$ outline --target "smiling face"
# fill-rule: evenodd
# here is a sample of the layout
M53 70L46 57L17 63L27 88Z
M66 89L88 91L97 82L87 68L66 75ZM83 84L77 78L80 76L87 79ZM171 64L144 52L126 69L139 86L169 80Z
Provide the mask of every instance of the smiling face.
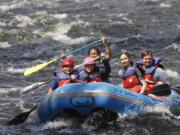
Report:
M143 57L142 60L145 67L147 68L152 66L152 58L153 60L152 55L147 55Z
M120 61L123 66L126 67L129 65L130 61L130 60L128 56L124 54L123 53L120 57Z
M95 57L99 56L98 51L95 49L91 49L89 53L89 57L95 58Z
M88 64L86 65L85 66L85 71L88 73L92 73L94 70L94 64Z
M64 66L63 66L62 70L67 74L68 74L72 73L73 69L73 66L71 65L66 65Z

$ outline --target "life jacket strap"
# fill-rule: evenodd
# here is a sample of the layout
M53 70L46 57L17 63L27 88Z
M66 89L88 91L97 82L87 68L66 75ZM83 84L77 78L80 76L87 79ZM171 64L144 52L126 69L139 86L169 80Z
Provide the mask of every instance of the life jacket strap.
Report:
M130 88L134 87L138 85L142 85L143 84L139 83L138 84L125 87L125 88L129 89L127 88Z

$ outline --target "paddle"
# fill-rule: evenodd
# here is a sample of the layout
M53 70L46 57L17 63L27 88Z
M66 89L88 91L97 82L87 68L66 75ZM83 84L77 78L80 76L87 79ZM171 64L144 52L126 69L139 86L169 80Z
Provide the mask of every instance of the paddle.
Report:
M180 88L172 87L172 89L177 90L175 91L180 91Z
M50 79L44 82L41 82L35 85L34 84L26 87L23 89L22 89L20 93L23 94L25 94L35 89L39 88L39 87L44 85L53 80L55 78L51 79Z
M24 72L24 76L26 76L32 74L32 73L37 71L54 62L58 60L61 60L63 58L59 57L58 59L54 59L48 62L46 62L42 64L40 64L36 66L32 67L28 69ZM65 56L67 56L75 53L80 51L81 50L94 45L99 43L103 40L98 40L96 41L91 43L80 48L66 54Z
M177 86L172 87L172 89L180 90L180 85L175 85Z
M6 125L16 125L22 123L27 119L31 112L37 108L39 106L37 105L30 110L26 112L24 112L18 115L7 123ZM75 66L74 70L75 69L76 69L90 62L99 58L99 56L96 57L90 60L85 63ZM44 82L42 85L50 81L51 80Z
M171 89L169 85L165 83L164 84L158 85L154 87L151 91L145 93L152 94L159 96L170 95L171 93Z
M6 124L7 125L16 125L22 123L26 120L30 113L38 107L38 105L37 105L34 107L29 111L22 113L18 115Z
M172 87L171 88L177 92L179 95L180 93L180 85Z

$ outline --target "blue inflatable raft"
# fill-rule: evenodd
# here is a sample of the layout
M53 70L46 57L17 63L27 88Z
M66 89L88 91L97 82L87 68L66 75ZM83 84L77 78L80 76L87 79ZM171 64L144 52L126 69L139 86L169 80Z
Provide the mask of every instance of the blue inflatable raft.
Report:
M127 90L118 85L115 85L103 82L99 82L101 83L88 83L82 84L78 83L70 84L63 85L63 86L58 88L44 99L45 100L42 100L38 107L38 110L36 116L36 122L38 123L50 121L52 120L65 109L69 109L75 111L81 115L82 116L87 116L96 109L101 108L103 108L109 110L113 112L118 113L135 112L138 114L145 113L149 107L152 107L159 103L163 102L172 110L176 110L175 113L180 113L180 96L176 92L172 90L170 97L158 99L154 99L145 95L144 95Z

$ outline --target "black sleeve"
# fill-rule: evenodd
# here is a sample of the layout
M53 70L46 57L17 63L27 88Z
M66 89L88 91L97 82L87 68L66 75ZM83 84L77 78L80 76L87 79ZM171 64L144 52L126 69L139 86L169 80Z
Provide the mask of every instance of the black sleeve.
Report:
M107 74L110 74L111 70L111 67L108 59L104 59L103 62L105 70Z

